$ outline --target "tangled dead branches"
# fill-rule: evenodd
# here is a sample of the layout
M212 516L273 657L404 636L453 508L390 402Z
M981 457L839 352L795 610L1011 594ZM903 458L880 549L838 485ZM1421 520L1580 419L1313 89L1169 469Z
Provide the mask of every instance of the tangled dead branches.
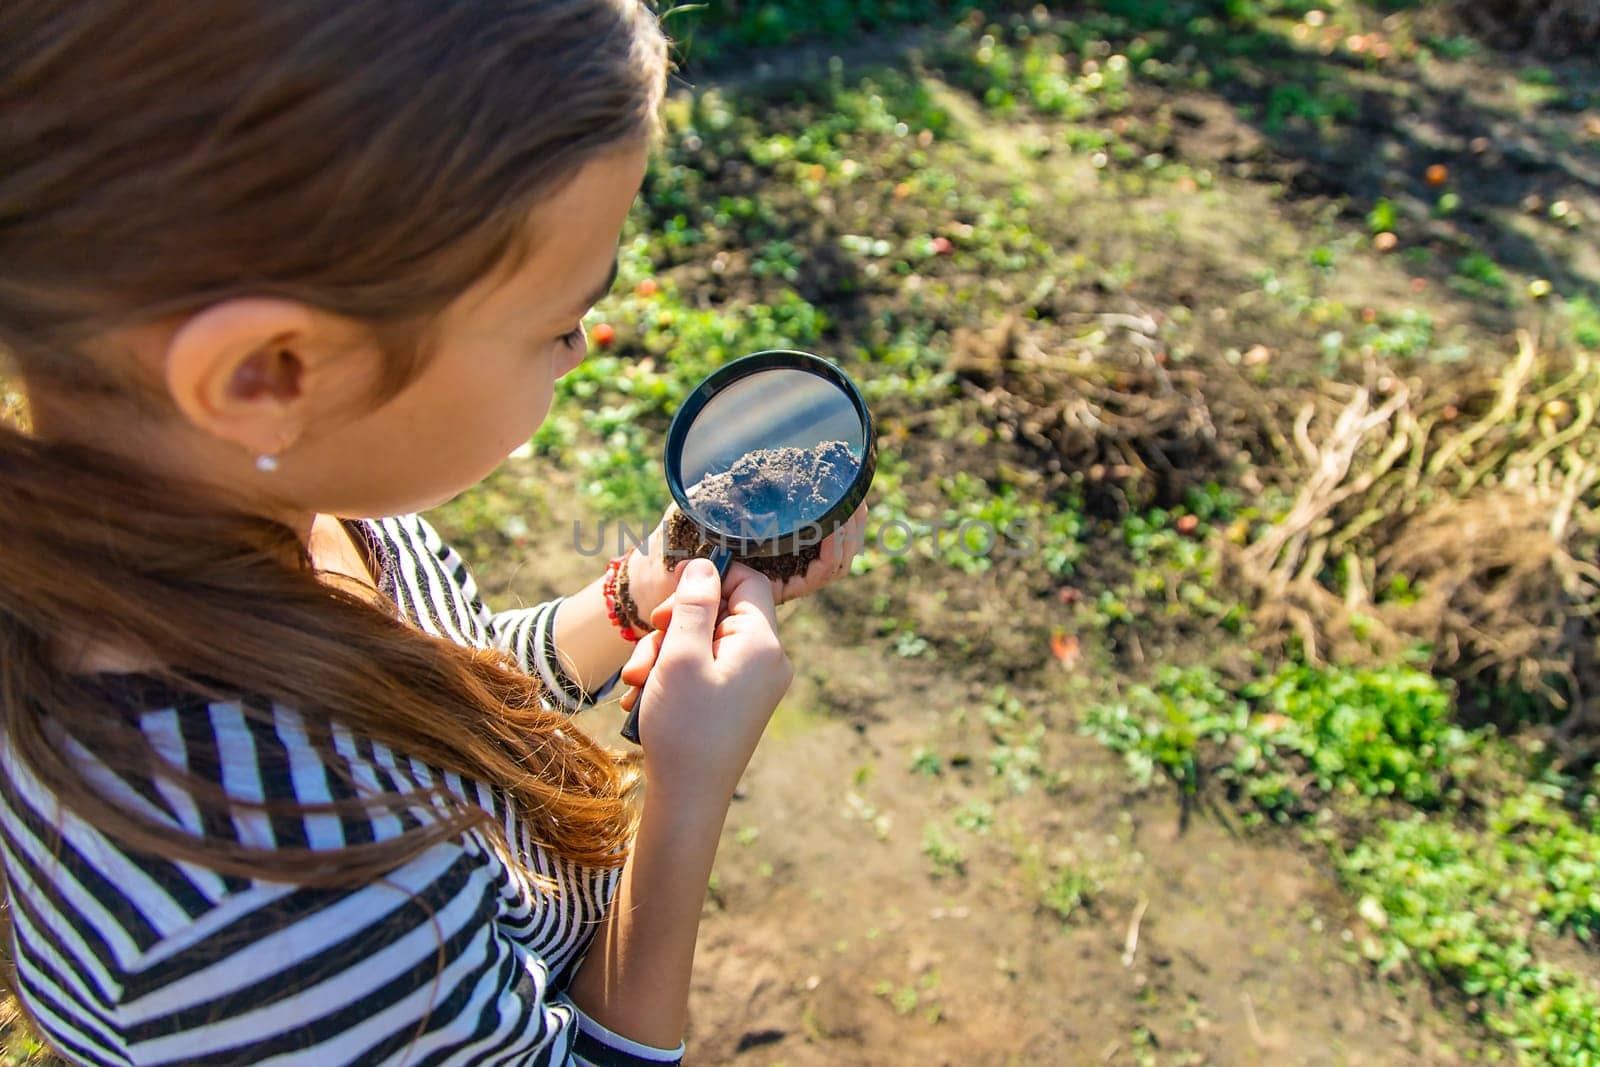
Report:
M1594 655L1600 599L1600 571L1593 563L1600 540L1591 509L1600 479L1595 418L1600 375L1586 359L1552 381L1531 337L1523 334L1518 355L1489 389L1464 398L1479 410L1472 416L1389 377L1379 377L1381 403L1370 386L1351 390L1329 426L1318 424L1315 404L1303 408L1294 430L1304 460L1302 485L1288 513L1232 558L1237 575L1256 593L1259 634L1270 643L1293 637L1310 659L1391 658L1416 642L1430 648L1434 667L1484 692L1517 689L1569 709L1564 730L1584 733L1600 727L1600 678Z
M1143 313L1098 315L1085 320L1075 335L1045 339L1014 317L987 331L961 331L956 337L952 369L992 414L998 429L1032 447L1042 457L1048 473L1079 473L1090 510L1117 513L1154 504L1168 506L1182 502L1189 488L1209 481L1250 483L1253 457L1288 446L1277 431L1282 401L1274 392L1240 381L1234 389L1218 382L1219 367L1168 364L1155 318Z
M992 415L997 429L1032 447L1047 472L1079 476L1090 508L1114 513L1182 502L1189 490L1215 480L1256 498L1271 484L1293 501L1242 544L1225 546L1225 580L1254 610L1254 632L1263 644L1320 661L1393 660L1419 647L1428 649L1433 668L1493 702L1506 692L1528 694L1565 713L1566 734L1600 736L1600 527L1594 508L1600 500L1600 366L1585 356L1560 367L1525 333L1514 358L1496 372L1433 371L1411 380L1374 363L1360 385L1332 382L1296 391L1254 381L1217 355L1169 365L1154 320L1137 314L1087 318L1074 336L1060 326L1009 321L993 331L958 336L954 370ZM1485 705L1487 717L1508 717Z

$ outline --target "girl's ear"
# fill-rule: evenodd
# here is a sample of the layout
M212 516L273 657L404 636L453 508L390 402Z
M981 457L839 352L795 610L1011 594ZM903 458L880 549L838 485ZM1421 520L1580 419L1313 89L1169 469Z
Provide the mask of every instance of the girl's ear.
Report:
M179 327L166 346L163 381L176 407L194 427L217 439L237 446L250 455L276 455L291 446L304 434L317 413L338 405L343 398L325 395L347 384L348 373L328 374L338 357L348 357L352 348L347 330L340 330L332 317L293 301L265 298L239 298L213 305L194 314ZM355 369L346 364L340 368L346 373Z

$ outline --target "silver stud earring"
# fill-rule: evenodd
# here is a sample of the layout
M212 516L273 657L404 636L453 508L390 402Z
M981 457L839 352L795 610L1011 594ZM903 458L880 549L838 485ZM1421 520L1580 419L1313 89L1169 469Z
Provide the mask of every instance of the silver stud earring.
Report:
M265 474L269 474L278 470L279 466L279 461L277 457L269 454L262 454L256 458L255 465L258 471Z

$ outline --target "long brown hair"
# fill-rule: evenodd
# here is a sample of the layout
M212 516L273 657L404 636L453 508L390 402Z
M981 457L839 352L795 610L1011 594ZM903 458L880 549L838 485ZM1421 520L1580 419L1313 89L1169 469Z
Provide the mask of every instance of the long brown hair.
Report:
M664 83L666 44L643 0L220 0L200 4L141 0L5 0L0 16L0 342L29 390L160 403L87 342L116 327L172 317L242 293L292 298L369 324L387 350L391 394L418 371L429 316L516 254L529 210L596 154L652 131ZM369 600L320 579L294 531L159 479L109 455L0 426L0 739L64 805L129 847L243 876L329 886L371 882L438 841L493 820L476 808L443 804L444 817L396 840L331 852L255 850L150 823L101 795L79 772L61 739L67 735L122 771L180 776L202 804L234 806L218 783L192 781L164 763L103 685L59 668L58 643L91 621L97 637L146 652L168 681L210 692L252 694L505 791L541 844L582 865L617 866L629 835L629 771L542 705L539 685L497 654L469 650L410 628Z

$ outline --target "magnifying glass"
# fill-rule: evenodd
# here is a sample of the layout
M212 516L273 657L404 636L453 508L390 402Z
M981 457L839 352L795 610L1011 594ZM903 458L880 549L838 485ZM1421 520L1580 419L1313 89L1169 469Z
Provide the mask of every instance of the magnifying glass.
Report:
M666 482L679 510L695 527L720 575L733 559L755 561L800 553L819 545L853 515L868 493L876 466L876 430L857 385L840 369L818 356L796 351L765 351L732 362L711 373L684 401L669 428L665 453ZM623 738L637 744L642 693L622 730Z

